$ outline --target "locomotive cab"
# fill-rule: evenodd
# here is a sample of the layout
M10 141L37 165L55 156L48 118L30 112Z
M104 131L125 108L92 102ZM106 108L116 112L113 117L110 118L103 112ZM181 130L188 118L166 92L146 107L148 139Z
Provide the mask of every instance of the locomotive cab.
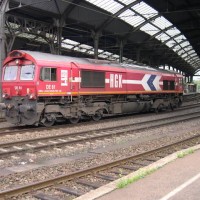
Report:
M4 63L2 75L2 94L3 102L2 107L6 110L5 115L8 121L14 124L26 124L31 125L35 123L37 117L36 108L36 99L37 97L35 79L36 70L36 66L33 60L25 56L25 54L18 51L13 51L8 56Z

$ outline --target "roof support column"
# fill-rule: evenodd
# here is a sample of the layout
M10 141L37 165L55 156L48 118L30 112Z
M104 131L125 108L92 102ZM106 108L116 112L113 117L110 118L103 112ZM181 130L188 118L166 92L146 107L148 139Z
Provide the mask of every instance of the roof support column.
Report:
M61 54L61 50L62 46L61 47L62 41L62 36L63 26L65 22L64 18L62 17L61 19L55 20L57 28L57 54L60 55Z
M0 100L2 99L1 82L2 71L1 67L2 69L3 60L5 59L6 55L6 43L5 26L5 14L8 3L9 0L3 0L0 7Z
M119 62L122 63L123 61L123 53L124 45L124 41L122 39L120 42L120 49Z
M136 59L137 63L140 63L140 57L141 49L139 47L136 52L136 57L137 61Z
M57 28L57 54L60 55L61 54L61 50L62 36L62 27L60 22L59 20L59 24Z
M94 41L94 58L97 59L98 59L98 55L99 43L100 33L98 32L94 33L96 32L92 32L92 36Z

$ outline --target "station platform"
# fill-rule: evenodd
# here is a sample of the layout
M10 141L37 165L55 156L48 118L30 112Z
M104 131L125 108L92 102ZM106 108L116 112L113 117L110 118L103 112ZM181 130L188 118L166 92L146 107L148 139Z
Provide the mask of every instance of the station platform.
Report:
M145 170L155 168L158 169L151 174L127 186L122 189L117 189L117 184L123 179L127 179L135 176L137 172L134 172L125 177L123 177L109 184L87 194L75 200L139 200L200 200L200 144L195 147L191 149L195 149L195 152L186 156L182 158L177 158L178 153L175 153L154 163L148 166L141 170Z

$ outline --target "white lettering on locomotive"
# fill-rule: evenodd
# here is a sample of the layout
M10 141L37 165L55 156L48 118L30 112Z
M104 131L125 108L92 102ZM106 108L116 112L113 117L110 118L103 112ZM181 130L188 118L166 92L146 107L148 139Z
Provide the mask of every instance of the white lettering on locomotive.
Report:
M61 86L68 86L68 70L61 70Z
M55 85L51 85L49 84L47 85L46 86L46 90L54 90L55 89Z
M110 74L110 88L122 88L122 74Z
M15 90L17 91L22 90L22 86L14 86Z

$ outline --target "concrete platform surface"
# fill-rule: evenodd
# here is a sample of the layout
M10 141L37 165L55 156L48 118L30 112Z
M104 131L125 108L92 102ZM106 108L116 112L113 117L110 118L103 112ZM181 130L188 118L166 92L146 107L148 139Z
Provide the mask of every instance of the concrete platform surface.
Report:
M95 199L100 200L169 200L167 199L174 200L200 200L200 149L194 153L186 156L183 158L177 159L161 168L152 174L134 183L133 183L122 189L117 189L112 192L105 195Z
M79 197L75 200L200 200L200 145L191 148L196 151L182 158L177 158L178 152L172 154L156 162L149 165L138 171L132 173L128 175L99 188ZM129 185L122 189L117 189L117 184L124 179L132 178L142 171L149 170L151 169L157 169L156 171L142 179L141 179L136 182ZM190 148L179 152L187 152L192 149Z

